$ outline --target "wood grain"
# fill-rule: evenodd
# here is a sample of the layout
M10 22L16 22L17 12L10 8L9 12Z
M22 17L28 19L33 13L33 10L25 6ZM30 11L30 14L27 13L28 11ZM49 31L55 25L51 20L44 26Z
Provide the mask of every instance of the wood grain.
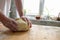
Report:
M33 25L33 26L29 31L25 32L12 32L10 31L1 24L0 25L0 40L60 40L60 27L47 26L39 25Z

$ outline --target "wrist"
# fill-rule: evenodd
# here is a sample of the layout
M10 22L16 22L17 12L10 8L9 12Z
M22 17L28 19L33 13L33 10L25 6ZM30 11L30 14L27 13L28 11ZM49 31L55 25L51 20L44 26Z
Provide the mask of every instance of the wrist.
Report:
M2 13L4 12L0 11L0 21L2 22L6 20L8 18Z
M23 11L19 11L19 15L20 17L24 16L24 15Z
M9 19L6 17L2 17L4 18L0 18L0 21L3 22L7 21Z

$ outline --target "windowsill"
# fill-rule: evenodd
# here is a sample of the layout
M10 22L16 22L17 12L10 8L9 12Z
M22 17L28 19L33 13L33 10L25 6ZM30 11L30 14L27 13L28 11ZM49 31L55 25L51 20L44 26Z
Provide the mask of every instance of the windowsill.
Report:
M60 21L49 20L45 20L39 19L41 20L36 20L34 17L26 16L29 20L30 19L33 24L43 25L52 26L60 26Z

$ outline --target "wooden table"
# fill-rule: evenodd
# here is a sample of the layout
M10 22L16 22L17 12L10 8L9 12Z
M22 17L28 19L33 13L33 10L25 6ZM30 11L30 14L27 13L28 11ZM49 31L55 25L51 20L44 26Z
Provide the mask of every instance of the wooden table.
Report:
M8 29L6 28L1 24L0 25L0 40L60 40L60 27L47 26L37 25L33 25L33 26L29 31L25 32L14 32L14 33L10 31L6 30Z

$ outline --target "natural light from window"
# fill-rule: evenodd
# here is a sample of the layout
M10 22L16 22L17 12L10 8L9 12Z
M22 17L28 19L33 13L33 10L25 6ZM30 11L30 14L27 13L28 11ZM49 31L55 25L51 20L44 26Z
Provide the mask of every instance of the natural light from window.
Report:
M45 0L44 9L43 15L48 15L53 16L57 17L60 11L60 7L59 3L60 5L60 0ZM48 13L49 13L50 14L48 14Z
M23 7L26 12L26 15L38 15L39 13L39 6L40 0L24 0L24 2Z

